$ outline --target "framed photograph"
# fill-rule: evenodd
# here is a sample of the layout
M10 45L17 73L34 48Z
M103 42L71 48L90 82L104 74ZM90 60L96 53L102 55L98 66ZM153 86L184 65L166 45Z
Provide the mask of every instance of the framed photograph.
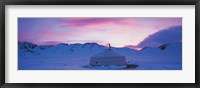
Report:
M44 0L38 1L10 0L8 1L1 1L1 55L1 72L0 70L1 87L12 87L16 88L27 87L74 87L103 87L107 88L112 87L126 87L130 88L134 87L138 88L145 87L154 87L159 88L164 86L168 88L191 88L200 87L199 74L199 59L198 52L199 22L200 4L199 0L170 0L166 1L152 0L132 0L134 1L126 0L122 1L118 0L81 0L50 0L48 1Z

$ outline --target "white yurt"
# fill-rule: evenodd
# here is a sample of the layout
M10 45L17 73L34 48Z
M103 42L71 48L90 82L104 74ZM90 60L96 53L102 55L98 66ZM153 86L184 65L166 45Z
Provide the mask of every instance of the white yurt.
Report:
M110 44L109 45L109 49L105 49L105 50L99 53L98 53L90 58L90 64L91 66L95 66L110 65L127 65L127 64L125 56L123 56L115 52L111 49Z

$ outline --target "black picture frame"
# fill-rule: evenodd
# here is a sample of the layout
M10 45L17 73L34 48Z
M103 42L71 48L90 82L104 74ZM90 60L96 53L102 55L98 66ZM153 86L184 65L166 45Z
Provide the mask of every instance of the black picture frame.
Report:
M0 86L3 88L30 88L57 88L77 88L75 87L84 88L94 88L92 87L101 88L109 88L111 87L120 88L162 88L160 87L167 88L199 88L200 86L200 82L199 77L200 71L199 66L200 68L199 56L198 51L199 53L199 38L200 32L199 34L200 26L200 0L1 0L0 3L1 3L0 8L1 12L0 13L0 23L1 38L0 41L0 58ZM5 6L7 5L195 5L195 46L195 83L91 83L93 84L87 83L77 83L79 84L73 83L25 83L5 83L5 75L6 77L5 70L5 46L6 48L5 41L5 16Z

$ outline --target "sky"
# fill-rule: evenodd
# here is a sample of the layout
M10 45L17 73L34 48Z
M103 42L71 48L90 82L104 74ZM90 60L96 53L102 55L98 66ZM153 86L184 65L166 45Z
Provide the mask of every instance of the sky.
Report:
M79 43L94 43L94 42L102 45L106 45L110 43L113 47L123 47L128 45L132 45L135 46L139 44L145 39L149 37L151 35L155 33L166 29L175 26L181 26L182 24L182 18L137 18L132 17L110 18L93 18L77 17L75 18L18 18L18 41L23 42L31 42L40 45L55 45L61 43L66 43L70 44Z

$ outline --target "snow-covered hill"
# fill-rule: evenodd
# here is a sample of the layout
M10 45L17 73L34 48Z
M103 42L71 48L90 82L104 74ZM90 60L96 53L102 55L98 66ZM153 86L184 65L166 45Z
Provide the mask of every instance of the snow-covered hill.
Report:
M34 50L33 50L36 46L37 48L37 45L29 42L18 42L18 51L19 57L21 55L25 55L29 53L34 53Z
M140 52L146 54L153 55L154 54L159 55L168 54L173 55L171 54L176 55L178 55L182 53L182 43L180 42L175 42L177 43L164 44L158 47L145 47L138 52Z
M53 47L51 46L47 46L49 45L45 46L39 46L33 43L27 42L18 42L18 55L21 56L29 54L40 54L38 53L48 48Z
M102 50L107 49L107 47L100 45L96 43L74 44L66 44L62 43L54 46L40 46L32 43L24 42L19 42L18 45L18 69L21 70L40 70L40 69L44 70L69 69L77 70L84 69L89 69L84 67L89 64L90 57L94 55L99 52L104 51ZM127 48L118 48L112 47L113 50L118 53L125 56L129 64L135 64L139 65L139 67L133 69L143 69L147 70L160 69L181 69L182 67L182 43L173 43L171 44L165 44L158 47L146 47L139 51L133 49Z
M37 53L41 55L41 54L45 54L49 55L47 54L56 55L66 55L70 56L69 55L73 56L80 55L85 55L90 56L97 53L102 51L108 47L101 45L100 45L96 43L92 43L78 44L67 44L61 43L57 45L53 46L39 46L35 44L26 42L19 42L18 47L19 52L20 50L19 54L24 53L29 53L31 52L33 54ZM137 53L137 51L132 49L126 48L113 48L115 47L111 48L117 52L127 55L133 54ZM23 47L23 48L20 47L24 46Z

